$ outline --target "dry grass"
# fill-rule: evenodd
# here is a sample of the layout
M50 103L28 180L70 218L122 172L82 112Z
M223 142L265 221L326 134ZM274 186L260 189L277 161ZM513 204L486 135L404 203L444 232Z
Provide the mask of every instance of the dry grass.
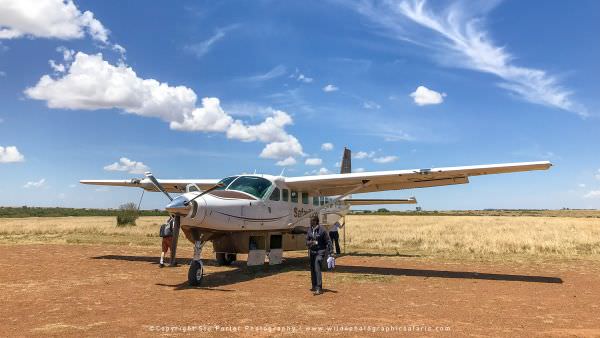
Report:
M140 217L136 222L136 226L117 227L116 217L53 217L9 218L0 219L0 243L10 244L21 243L87 243L145 245L157 245L160 224L166 221L165 217L159 216L155 217Z
M353 215L347 217L346 242L348 250L378 252L415 253L432 255L486 257L503 256L553 256L565 258L590 257L600 257L600 220L588 218L543 217L420 216L362 216Z
M600 258L600 220L592 218L543 217L465 216L388 216L352 215L347 217L347 251L353 252L413 254L467 258L547 257L572 258ZM112 244L127 245L159 245L158 226L165 221L165 217L140 217L134 227L116 227L116 217L63 217L45 218L0 218L0 243L9 244L32 243Z

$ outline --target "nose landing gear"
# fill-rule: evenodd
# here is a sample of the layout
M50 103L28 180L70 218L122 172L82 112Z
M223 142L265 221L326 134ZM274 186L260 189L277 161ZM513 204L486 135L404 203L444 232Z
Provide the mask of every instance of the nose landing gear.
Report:
M188 284L191 286L199 286L203 278L203 264L201 258L202 249L205 242L202 242L201 239L202 236L200 236L200 239L196 240L194 246L194 256L191 262L190 261L190 266L188 272Z

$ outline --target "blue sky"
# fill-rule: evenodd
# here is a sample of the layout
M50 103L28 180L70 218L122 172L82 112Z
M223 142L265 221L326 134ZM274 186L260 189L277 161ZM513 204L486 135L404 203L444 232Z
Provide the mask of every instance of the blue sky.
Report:
M556 165L549 171L473 178L469 185L369 194L378 197L417 197L423 209L527 208L600 208L599 108L600 4L596 1L560 2L488 1L475 5L471 2L377 1L279 1L194 1L173 3L138 1L27 1L1 0L0 9L0 205L111 207L140 198L140 190L120 188L101 189L77 184L80 179L113 179L137 177L150 168L159 178L217 178L244 172L279 174L284 167L286 176L335 172L344 146L354 150L353 169L371 171L525 161L550 160ZM144 208L161 208L164 197L146 193Z

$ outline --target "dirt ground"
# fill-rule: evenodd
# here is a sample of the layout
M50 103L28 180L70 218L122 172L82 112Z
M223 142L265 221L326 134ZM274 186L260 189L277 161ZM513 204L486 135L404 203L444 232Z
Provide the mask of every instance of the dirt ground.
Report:
M284 265L247 268L242 261L230 267L216 267L210 252L205 252L206 275L202 287L187 288L187 264L192 253L188 245L180 245L180 267L158 269L155 248L122 246L52 245L0 245L0 336L146 336L167 335L274 336L298 334L311 337L318 333L334 336L395 336L399 334L414 336L564 336L583 337L600 336L600 267L593 261L570 261L538 263L494 263L447 261L418 257L359 255L339 257L335 272L326 273L323 281L328 292L315 297L309 292L310 278L307 268L308 262L300 253L289 255Z

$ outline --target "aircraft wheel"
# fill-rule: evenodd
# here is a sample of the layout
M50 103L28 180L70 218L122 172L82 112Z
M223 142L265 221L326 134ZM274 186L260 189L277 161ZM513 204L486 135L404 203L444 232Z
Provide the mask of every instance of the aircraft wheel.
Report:
M236 260L236 256L235 254L221 253L216 253L216 258L218 265L225 266L227 266L234 262Z
M190 265L188 273L188 284L191 286L198 286L200 285L203 278L203 267L200 261L193 260L190 264Z

